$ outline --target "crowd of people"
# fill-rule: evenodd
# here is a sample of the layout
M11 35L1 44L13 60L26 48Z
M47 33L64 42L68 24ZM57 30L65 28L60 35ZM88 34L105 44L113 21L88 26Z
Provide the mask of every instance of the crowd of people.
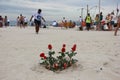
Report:
M85 19L86 20L82 19L82 18L80 15L79 21L80 23L79 30L83 30L83 27L85 27L85 29L89 31L91 29L93 29L99 31L114 31L112 30L116 31L114 33L115 37L117 34L118 29L119 31L120 25L120 15L115 15L114 12L109 13L106 17L105 15L105 19L103 16L101 11L100 14L96 14L95 18L93 19L91 18L90 13L88 13Z
M101 13L100 14L96 14L95 18L93 20L91 17L89 12L88 14L85 19L86 20L81 19L81 16L80 19L80 27L84 27L86 26L86 28L88 31L94 27L92 26L95 26L95 30L99 31L104 30L111 31L115 29L116 26L117 28L117 24L118 16L115 16L113 11L112 13L111 11L111 14L108 14L107 17L106 15L104 19L101 11ZM80 28L80 29L81 29L82 28Z
M76 26L76 22L71 20L67 20L64 16L63 18L60 22L54 21L52 22L52 26L57 27L66 28L66 29L70 28L74 28Z
M110 31L114 30L115 32L114 34L116 37L117 33L118 29L119 31L120 25L120 15L115 15L114 11L110 13L106 16L104 18L102 12L99 13L101 14L96 14L95 18L93 19L92 20L91 16L89 12L85 18L84 20L80 15L79 18L79 30L81 30L85 29L89 31L89 30L93 29L99 31L103 30L106 31ZM41 21L42 19L45 23L46 22L41 13L43 11L40 9L38 9L37 13L33 14L31 17L29 21L35 26L35 31L38 35L39 29L40 26L41 28L42 21ZM58 23L55 21L53 21L52 26L59 27L63 28L61 27L63 27L67 29L70 28L74 28L76 26L76 22L75 22L71 20L68 21L64 16L60 23ZM22 27L25 28L28 24L28 20L25 16L24 17L21 13L20 16L17 17L17 26L20 26L21 29ZM0 15L0 27L7 26L9 26L10 22L8 18L7 17L6 15L4 18ZM34 18L34 22L33 20Z

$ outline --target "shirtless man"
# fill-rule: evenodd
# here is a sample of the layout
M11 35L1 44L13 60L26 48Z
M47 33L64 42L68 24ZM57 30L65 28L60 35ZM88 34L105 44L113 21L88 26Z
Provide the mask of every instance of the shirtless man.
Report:
M19 19L20 24L20 28L24 27L24 15L23 17L21 13Z

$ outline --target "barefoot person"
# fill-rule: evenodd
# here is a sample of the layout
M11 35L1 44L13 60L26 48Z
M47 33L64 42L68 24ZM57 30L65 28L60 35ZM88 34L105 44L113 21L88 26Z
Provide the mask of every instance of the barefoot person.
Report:
M30 21L32 21L33 16L34 18L34 20L36 33L37 35L39 31L39 27L41 26L41 18L45 23L45 19L42 17L41 13L43 11L40 9L38 9L38 12L36 14L32 15Z
M117 31L119 30L120 26L120 16L119 14L117 22L117 26L115 30L114 35L117 36Z

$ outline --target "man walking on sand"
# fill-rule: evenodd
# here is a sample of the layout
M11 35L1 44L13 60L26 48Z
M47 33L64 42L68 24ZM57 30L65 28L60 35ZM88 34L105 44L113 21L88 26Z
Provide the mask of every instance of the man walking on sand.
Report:
M38 12L31 16L30 22L31 21L32 21L33 16L34 17L35 29L37 35L39 31L39 27L41 27L41 18L45 23L45 20L42 16L41 14L42 10L40 9L38 9Z

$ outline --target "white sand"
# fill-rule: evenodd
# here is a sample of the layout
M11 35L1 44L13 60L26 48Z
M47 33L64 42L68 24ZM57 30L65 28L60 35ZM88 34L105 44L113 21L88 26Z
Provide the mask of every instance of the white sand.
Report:
M58 28L54 28L40 29L39 35L35 34L34 27L30 27L23 29L21 29L17 27L8 27L6 28L0 28L0 80L120 80L120 36L113 36L114 32L112 31L78 31L75 29L69 29L67 30ZM40 58L39 55L42 52L48 53L47 45L52 43L54 51L60 51L61 47L64 42L67 46L67 51L69 51L73 44L77 44L77 53L78 53L75 57L78 61L75 66L73 66L69 68L58 73L55 73L46 69L42 66L39 65ZM118 31L118 35L120 35L120 31ZM102 68L102 70L99 69Z

